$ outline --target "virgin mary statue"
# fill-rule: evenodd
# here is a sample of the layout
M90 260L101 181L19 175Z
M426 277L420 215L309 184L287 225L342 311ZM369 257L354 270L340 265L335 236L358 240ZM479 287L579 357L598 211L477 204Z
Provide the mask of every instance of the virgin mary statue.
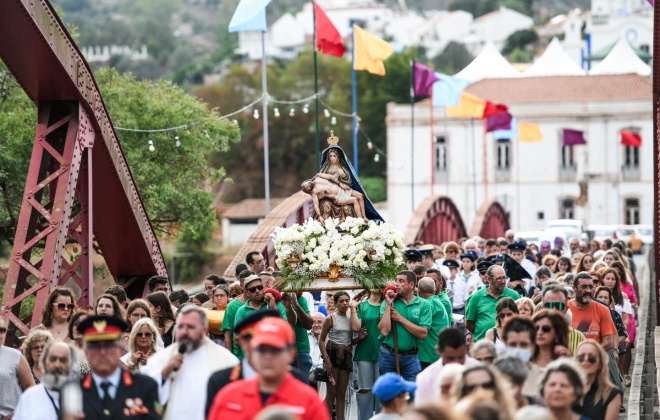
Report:
M321 166L320 173L310 180L303 182L303 190L315 197L315 209L320 217L325 218L329 216L343 218L347 216L364 217L369 220L383 221L369 199L344 151L338 144L339 140L332 131L328 141L329 147L324 150L321 157ZM323 187L323 183L331 182L340 188ZM326 199L320 206L316 205L317 201ZM313 185L318 178L318 186Z

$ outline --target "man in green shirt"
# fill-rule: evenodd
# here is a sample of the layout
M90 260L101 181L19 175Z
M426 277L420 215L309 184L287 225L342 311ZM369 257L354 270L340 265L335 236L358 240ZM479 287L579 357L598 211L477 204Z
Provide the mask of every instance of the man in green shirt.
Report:
M485 337L487 330L496 326L496 307L498 302L505 297L509 297L515 300L519 299L520 295L513 290L506 287L506 283L507 277L503 268L498 265L493 265L488 269L487 274L489 283L488 287L480 289L472 294L466 305L466 327L469 331L468 335L473 334L473 341L477 341Z
M286 313L289 324L293 327L296 339L297 357L297 361L294 360L293 365L302 371L309 383L309 373L311 369L312 363L310 351L311 351L308 335L308 331L312 328L313 323L313 319L310 315L307 301L302 295L298 296L293 293L282 293L282 302L286 309Z
M449 321L449 325L453 325L452 309L452 305L450 300L445 289L445 278L438 269L434 268L428 270L426 276L434 280L435 284L435 293L445 309L448 316Z
M223 320L222 329L225 339L225 347L239 358L242 353L240 347L233 341L233 331L236 324L235 320L235 316L239 308L245 303L246 300L245 293L231 300L227 306ZM242 289L244 290L244 283L246 278L256 275L252 270L244 270L238 274L238 279Z
M237 310L234 320L234 325L238 324L241 320L253 313L261 310L268 309L278 310L284 319L288 321L285 307L281 302L277 302L274 296L270 293L264 294L264 288L261 277L255 275L251 275L245 279L244 286L244 296L246 299L245 303ZM237 357L242 358L243 354L240 348ZM233 335L235 339L236 334Z
M414 294L416 278L414 272L406 270L398 273L396 279L396 293L390 290L381 305L380 312L381 319L378 326L380 333L381 346L379 350L379 371L381 375L388 372L396 372L394 348L395 348L392 326L395 326L397 334L400 374L403 378L409 381L414 381L421 368L418 356L419 346L427 336L432 322L432 311L430 303Z
M425 299L431 304L432 312L432 322L427 337L423 340L419 346L419 358L422 370L424 369L439 359L439 355L436 351L437 340L439 332L450 325L450 319L438 295L435 294L435 283L433 279L429 277L423 277L418 283L419 298Z

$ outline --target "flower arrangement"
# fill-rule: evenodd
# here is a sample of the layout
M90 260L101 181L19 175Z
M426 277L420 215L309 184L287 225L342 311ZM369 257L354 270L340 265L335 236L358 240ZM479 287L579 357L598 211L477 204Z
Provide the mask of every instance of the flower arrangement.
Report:
M305 288L314 278L327 278L331 281L337 281L339 277L351 277L362 287L369 289L382 288L395 277L403 263L403 236L390 224L349 217L342 221L330 218L322 222L310 218L302 225L297 224L287 228L277 228L272 236L278 260L284 279L282 286L287 289L299 291Z

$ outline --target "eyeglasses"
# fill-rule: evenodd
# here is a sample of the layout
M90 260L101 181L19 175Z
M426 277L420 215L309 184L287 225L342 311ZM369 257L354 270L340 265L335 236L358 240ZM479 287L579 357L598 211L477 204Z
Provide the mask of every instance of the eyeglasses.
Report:
M30 350L32 350L43 351L45 347L45 345L34 345L36 346L32 346Z
M264 289L264 286L262 285L258 285L245 289L251 293L255 293L258 289L260 291Z
M492 277L490 278L494 281L505 281L507 277L505 276L501 276L499 277Z
M594 285L592 285L582 284L577 287L583 290L592 289L594 289Z
M205 290L209 291L213 289L215 287L213 286L205 286L205 288L204 286Z
M146 332L142 333L143 332L138 332L137 334L136 332L136 337L141 338L143 337L150 338L154 335L150 332Z
M580 363L587 362L590 364L595 364L598 360L597 356L596 356L592 354L581 354L576 357L576 358Z
M548 333L552 331L553 327L548 325L538 325L540 326L536 326L536 332L541 331L544 333Z
M463 388L463 393L464 395L471 394L475 389L480 388L486 390L493 390L495 387L495 383L492 381L480 384L466 385Z
M547 309L555 309L561 311L565 310L566 304L562 302L547 302L542 306Z
M55 303L53 303L53 307L54 306L59 310L63 311L63 310L67 309L70 311L72 311L75 307L75 305L73 304Z
M510 317L514 315L514 313L499 313L498 316L498 318L502 319Z
M267 345L263 345L255 347L255 349L258 353L263 354L278 355L284 352L285 348L279 348Z
M491 356L492 357L475 358L479 361L486 364L492 364L496 358Z

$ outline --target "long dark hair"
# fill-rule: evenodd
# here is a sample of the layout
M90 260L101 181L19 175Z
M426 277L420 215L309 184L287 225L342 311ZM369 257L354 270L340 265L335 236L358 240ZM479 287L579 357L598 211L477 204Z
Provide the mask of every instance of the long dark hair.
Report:
M163 328L167 320L175 322L176 320L176 316L172 309L171 303L167 295L163 292L159 291L151 294L147 296L147 300L156 308L160 308L160 311L156 313L152 313L152 316L155 322L156 321L159 328Z
M47 299L44 307L42 310L42 322L45 328L49 328L52 326L53 310L53 304L59 296L65 296L70 298L72 304L76 305L76 299L73 292L70 288L66 287L57 287L52 290ZM68 321L70 321L75 309L70 311Z
M568 342L569 327L563 313L557 310L542 309L533 315L532 320L535 324L540 320L545 318L549 320L553 327L555 332L555 345L558 344L567 348L569 347ZM539 346L536 344L533 357L536 358L539 353ZM552 352L553 358L557 358L557 356L554 352L554 346L553 344Z
M612 274L615 279L615 285L612 289L611 287L612 297L616 305L623 305L624 301L623 298L623 293L621 287L621 282L619 274L616 269L610 267L608 268L604 268L599 271L599 275L600 274L602 278L602 283L604 287L605 276L608 274Z

